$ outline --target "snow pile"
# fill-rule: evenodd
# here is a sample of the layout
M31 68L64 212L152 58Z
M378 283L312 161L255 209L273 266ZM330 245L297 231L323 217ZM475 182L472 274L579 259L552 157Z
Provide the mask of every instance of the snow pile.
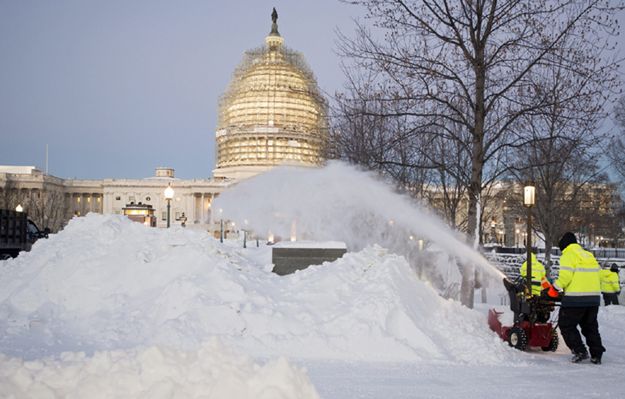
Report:
M32 397L43 398L54 397L99 398L153 398L158 397L236 399L314 399L320 398L303 371L293 367L283 358L268 363L262 366L253 363L250 358L230 352L216 340L212 340L193 352L182 352L165 348L151 347L141 350L96 352L91 358L82 353L62 353L58 359L44 359L25 362L16 358L8 358L0 353L0 389L3 397Z
M90 215L72 220L63 232L37 243L31 252L3 263L0 269L0 352L24 358L36 358L68 351L101 351L160 345L193 351L211 337L218 337L225 344L253 356L274 357L401 361L446 361L491 364L512 361L517 357L487 327L483 316L442 298L427 284L418 280L404 259L376 246L348 254L335 262L307 269L282 278L270 272L269 248L243 248L225 246L204 233L185 229L152 229L118 216Z

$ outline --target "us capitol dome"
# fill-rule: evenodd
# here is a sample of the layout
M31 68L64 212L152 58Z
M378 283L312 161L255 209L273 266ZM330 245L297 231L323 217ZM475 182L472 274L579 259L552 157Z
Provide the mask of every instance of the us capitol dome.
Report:
M279 165L318 166L323 162L328 130L327 115L327 103L321 94L314 76L301 54L284 46L284 40L278 32L277 13L274 7L272 15L272 26L263 46L246 52L227 89L220 100L216 140L217 148L216 161L217 165L212 175L217 179L240 179L252 176Z

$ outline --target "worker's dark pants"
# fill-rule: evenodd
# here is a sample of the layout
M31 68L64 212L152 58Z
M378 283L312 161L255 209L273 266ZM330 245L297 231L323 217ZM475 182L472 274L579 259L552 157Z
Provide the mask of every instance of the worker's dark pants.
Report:
M575 353L582 353L586 352L586 348L581 338L580 333L577 327L579 325L588 345L591 357L601 356L605 349L602 345L601 339L598 328L597 317L599 306L589 306L587 307L561 307L559 314L559 325L562 336L567 346Z
M619 305L618 295L615 293L604 293L601 295L603 295L605 306L607 306L611 304L618 305Z

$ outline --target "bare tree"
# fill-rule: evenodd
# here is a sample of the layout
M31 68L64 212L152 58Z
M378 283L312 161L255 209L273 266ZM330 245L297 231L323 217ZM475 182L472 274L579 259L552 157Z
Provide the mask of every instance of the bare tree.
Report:
M63 227L65 220L65 204L63 190L62 186L52 184L40 190L21 189L17 183L9 179L5 183L4 187L0 190L0 208L5 209L15 209L19 203L28 215L29 219L33 221L41 229L48 227L53 232L57 232Z
M505 146L518 142L518 136L512 135L501 141L520 116L549 104L540 93L519 97L518 91L531 86L528 76L534 67L548 61L547 56L561 45L562 37L575 30L590 40L593 28L613 26L608 23L601 23L609 5L599 1L555 1L549 2L517 1L461 1L457 2L364 0L354 2L366 6L375 26L385 31L384 40L379 40L363 26L359 24L357 37L353 40L341 35L342 52L360 66L385 73L394 86L387 94L387 99L402 99L413 104L402 114L417 117L435 117L463 125L469 134L469 142L462 140L469 148L472 166L469 190L469 233L473 234L477 224L477 205L483 185L482 181L485 164ZM444 132L447 127L442 123L441 128ZM455 138L453 132L446 133Z
M28 213L29 217L40 229L49 228L52 232L56 232L60 230L64 223L65 210L64 195L60 188L51 187L40 191L35 194L23 199L24 203L24 210Z
M379 172L391 179L400 191L407 192L412 196L421 197L430 177L430 171L419 166L423 164L423 152L419 150L427 145L424 138L406 130L414 128L405 117L387 118L385 114L397 112L398 103L383 100L384 87L377 86L374 77L366 75L354 76L346 72L348 79L345 91L336 95L333 111L333 126L330 133L332 146L331 157L345 160Z
M607 116L605 108L619 84L614 63L602 64L600 54L592 43L579 42L577 37L570 32L563 38L561 47L547 56L547 62L537 66L529 75L531 80L530 93L541 93L549 105L523 115L515 127L529 134L531 143L518 149L517 167L522 170L518 175L521 181L533 180L537 187L536 221L535 228L544 238L547 264L550 259L551 249L564 232L571 229L572 221L578 216L581 202L586 196L586 187L590 182L598 183L606 180L600 169L601 145L609 138L600 128L600 124ZM568 57L581 60L572 64L568 62Z
M621 185L625 185L625 96L621 96L615 104L613 111L613 118L616 128L609 144L605 152L606 156L610 162L612 170L616 173L618 179Z
M417 146L415 150L421 154L421 162L414 167L433 171L431 180L433 185L423 192L425 198L435 210L437 210L452 228L466 229L466 212L461 212L461 206L465 201L469 178L470 162L467 153L458 141L450 140L437 128L438 124L445 123L452 125L450 121L440 121L429 128L422 131L420 135L427 144ZM447 126L452 131L461 130L461 126ZM459 135L463 131L458 131Z
M550 105L551 98L540 92L533 92L531 73L538 66L553 62L549 56L562 47L564 36L575 34L579 40L588 41L601 48L608 45L603 38L606 32L614 34L617 25L612 12L615 8L608 2L597 0L555 0L542 2L527 0L460 0L455 2L427 0L402 1L361 0L351 2L364 6L369 11L367 16L373 23L373 31L359 23L355 38L340 35L341 53L358 67L384 75L389 84L383 100L404 103L397 111L385 116L408 117L417 125L427 125L422 119L438 124L437 129L447 139L457 141L470 158L470 176L467 190L469 204L467 230L475 246L479 240L481 198L485 181L494 179L505 171L510 149L523 145L532 139L512 128L524 116ZM587 61L564 54L560 61L571 67ZM461 136L442 120L463 127ZM471 307L472 295L466 294L462 302ZM472 290L471 278L467 278L463 291ZM415 129L414 134L420 134L422 129Z
M5 180L2 188L0 192L0 209L14 209L19 204L17 193L16 186L14 182L10 180Z

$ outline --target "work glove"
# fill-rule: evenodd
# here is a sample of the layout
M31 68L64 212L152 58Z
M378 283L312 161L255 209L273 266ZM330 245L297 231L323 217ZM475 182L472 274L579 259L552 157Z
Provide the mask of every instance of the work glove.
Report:
M556 290L553 286L550 286L550 287L547 292L547 295L550 297L555 299L559 297L560 296L560 292Z
M552 285L547 278L543 276L541 280L541 292L542 290L546 290L553 287L552 286Z

